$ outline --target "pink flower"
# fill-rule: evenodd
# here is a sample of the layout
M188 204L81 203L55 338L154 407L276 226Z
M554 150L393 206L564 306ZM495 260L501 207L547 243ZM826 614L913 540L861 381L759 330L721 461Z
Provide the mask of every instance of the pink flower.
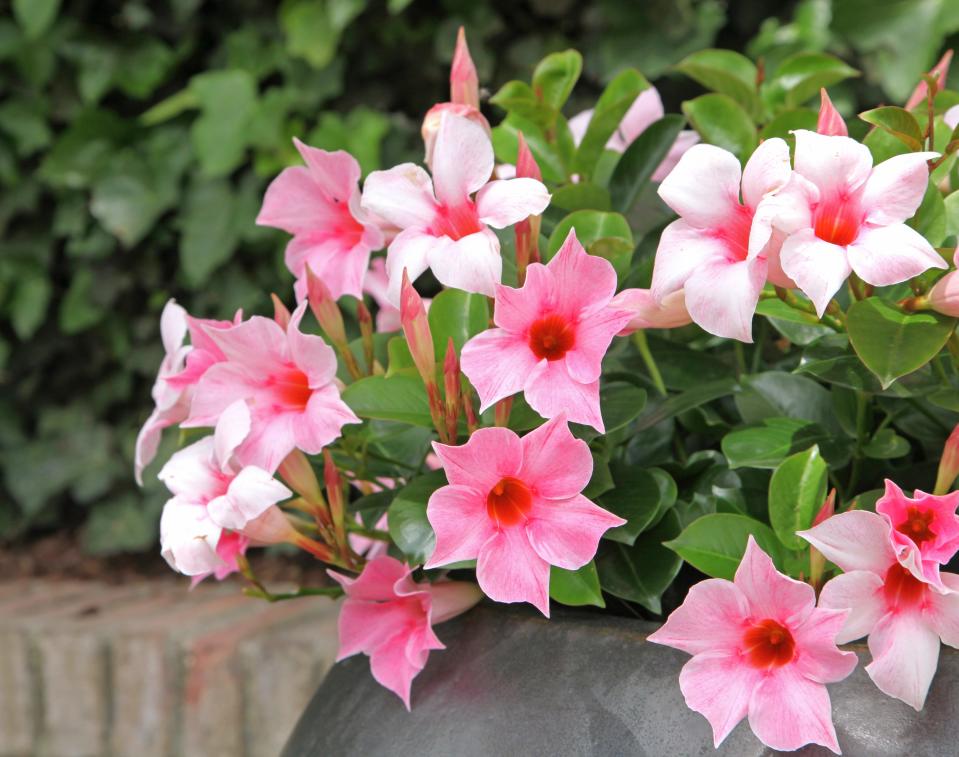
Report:
M174 496L166 503L161 520L161 550L164 557L175 570L188 575L199 575L213 573L235 566L236 551L240 546L236 539L220 544L225 529L244 533L246 537L262 538L264 527L278 516L285 521L285 517L274 507L276 503L292 496L292 492L261 467L240 465L233 455L250 432L251 418L246 403L241 400L229 406L222 414L213 434L175 453L158 475ZM223 556L233 554L232 566Z
M172 298L165 306L161 315L161 337L165 352L152 392L155 408L139 432L135 447L135 480L142 486L142 471L155 457L163 429L187 419L192 398L192 388L208 367L224 357L205 334L203 327L218 328L229 326L230 322L199 319L190 316ZM188 331L191 345L183 344Z
M247 401L252 416L251 431L237 450L237 457L245 464L259 466L272 472L292 450L298 448L309 454L316 454L340 435L343 425L360 421L341 400L335 380L337 364L333 351L319 336L302 334L298 328L308 303L303 300L294 312L285 331L272 319L256 316L236 326L220 330L207 329L208 334L228 359L209 368L196 387L189 418L183 425L187 427L213 426L226 408L239 399Z
M662 101L657 89L651 86L639 95L626 113L617 129L607 142L606 148L618 152L623 152L653 123L663 118L665 113ZM684 153L691 147L699 142L699 136L695 131L683 130L677 137L669 152L657 168L652 177L653 181L661 182L677 164ZM569 127L576 145L582 141L594 112L590 109L579 113L569 120Z
M959 503L959 491L941 497L916 490L914 499L906 497L902 490L890 480L885 480L885 495L876 502L876 512L885 517L891 526L890 537L900 563L912 572L916 578L943 589L939 576L939 566L948 562L959 549L959 517L955 514Z
M714 335L751 342L752 320L761 290L771 271L766 259L775 252L779 239L773 232L767 212L769 197L785 185L790 175L788 145L780 138L771 138L760 144L742 171L738 160L732 153L712 145L696 145L687 152L659 187L660 197L681 217L664 228L656 255L651 291L658 302L679 289L685 289L685 304L693 321Z
M934 284L928 295L929 307L942 314L954 317L959 317L959 272L955 270L948 272ZM959 253L954 257L959 258Z
M849 614L836 640L841 644L868 635L868 646L873 658L865 670L883 692L905 702L917 710L921 709L937 666L940 642L959 648L959 575L944 573L940 574L941 590L918 578L902 564L893 547L893 532L887 519L871 512L853 511L837 515L808 530L797 533L845 572L829 581L820 594L820 607L849 609Z
M520 290L497 284L493 321L498 328L489 329L474 337L464 346L461 357L462 370L476 389L481 401L481 412L502 399L522 390L531 408L547 419L565 412L570 421L590 425L602 432L604 428L599 401L599 379L602 359L614 335L626 326L632 316L632 312L610 305L616 286L616 272L605 259L587 254L572 229L561 248L547 265L533 264L528 267L525 285Z
M478 602L482 595L473 583L441 581L432 584L413 582L411 568L388 556L380 556L368 562L359 577L354 579L330 570L329 574L342 586L346 594L338 621L340 646L337 661L362 652L370 657L372 675L379 683L399 696L409 710L412 679L424 668L430 651L445 648L431 628L466 611Z
M348 535L349 544L351 549L358 554L364 556L368 561L387 553L389 542L379 539L368 537L354 532ZM387 515L385 512L372 527L376 530L386 531L388 528L388 520ZM362 525L362 520L358 512L355 517L355 522Z
M611 302L612 306L630 311L632 315L631 319L617 335L625 336L641 329L664 329L681 327L690 324L692 320L686 307L684 290L680 289L665 296L660 303L653 296L651 291L646 289L626 289L614 296Z
M550 197L543 183L527 178L490 181L493 168L493 151L490 139L480 126L461 116L444 114L438 129L432 163L432 178L421 168L408 162L386 171L374 171L365 182L362 206L402 229L389 246L386 264L389 280L388 298L397 307L403 268L407 270L412 281L429 268L443 285L492 296L501 276L502 263L498 239L489 227L504 228L545 209Z
M376 320L376 332L384 333L399 330L401 326L399 308L390 303L387 297L388 279L384 258L376 258L372 261L364 283L364 292L368 293L378 305Z
M955 129L958 124L959 126L959 105L954 105L945 111L943 118L946 125L951 129Z
M712 728L716 748L747 714L752 731L766 745L775 750L791 751L809 743L820 744L839 754L826 683L838 682L850 674L858 662L855 653L840 651L836 645L836 636L842 627L848 611L816 608L813 587L781 575L751 536L733 582L713 578L693 585L682 606L673 612L662 627L647 639L652 642L670 646L694 655L683 668L678 681L688 706L706 717Z
M343 151L329 152L306 145L295 138L294 143L307 165L285 168L268 187L257 220L257 224L279 228L293 235L286 249L286 265L296 278L296 298L301 301L306 295L306 266L311 267L337 299L345 294L361 298L363 281L369 263L371 251L384 247L383 233L361 208L359 187L360 167L355 158Z
M928 184L927 160L938 156L933 152L917 152L894 156L874 168L869 148L847 137L821 135L805 130L796 130L795 170L788 186L775 197L774 226L787 236L780 251L780 267L812 301L819 316L853 270L862 280L877 287L904 282L930 268L948 267L923 236L904 223L918 209Z
M436 549L424 567L430 568L476 558L478 583L486 595L499 602L530 602L548 617L550 564L574 571L592 560L603 532L626 522L594 504L580 493L592 475L592 459L586 443L573 437L562 414L521 438L506 428L479 428L463 446L432 444L443 465L449 484L434 492L427 505L427 516L436 534Z

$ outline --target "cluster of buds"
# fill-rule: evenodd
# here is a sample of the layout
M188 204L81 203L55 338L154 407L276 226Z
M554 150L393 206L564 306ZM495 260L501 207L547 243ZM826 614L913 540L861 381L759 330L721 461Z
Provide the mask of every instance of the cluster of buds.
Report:
M361 369L349 345L346 334L344 320L336 300L322 280L308 266L307 270L307 287L309 306L326 337L338 352L352 378L357 379L364 375L371 375L377 371L378 367L374 359L372 316L362 300L358 300L357 309L357 317L360 326L366 367L365 374Z

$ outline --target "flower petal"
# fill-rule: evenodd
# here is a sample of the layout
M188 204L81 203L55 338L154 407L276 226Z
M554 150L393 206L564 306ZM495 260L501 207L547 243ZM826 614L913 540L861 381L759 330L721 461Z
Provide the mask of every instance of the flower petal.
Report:
M574 347L566 353L565 359L570 375L573 379L582 383L587 383L600 379L602 361L613 339L633 319L633 314L628 310L611 307L604 307L583 317L576 327L576 339Z
M216 552L216 547L223 531L208 516L206 508L192 503L181 497L174 497L165 504L161 515L160 526L161 553L171 568L185 575L195 576L212 573L223 566L223 562Z
M705 263L688 278L685 284L685 305L694 322L708 332L718 336L737 339L748 343L752 342L752 323L761 290L765 282L767 267L764 259L756 259L730 262L716 260Z
M217 496L221 490L220 472L214 464L214 437L207 436L174 453L160 471L158 477L173 494L181 496L192 502L201 502L210 497Z
M342 400L335 384L331 383L312 391L305 410L297 415L293 426L295 445L308 454L319 454L322 449L341 435L343 425L362 422Z
M537 554L549 563L568 570L577 570L594 558L599 542L606 530L626 524L625 520L601 508L580 493L567 500L537 500L530 512L526 530L530 542Z
M655 122L663 118L665 112L662 101L657 89L653 86L650 86L639 94L625 114L614 136L619 136L622 146L619 151L625 150L637 137Z
M855 510L832 516L813 528L803 531L798 531L797 535L804 539L817 549L829 560L845 571L867 571L884 576L889 567L896 562L896 556L890 541L890 526L882 516L871 512Z
M301 333L299 326L306 311L308 303L304 300L298 306L292 315L286 331L291 357L296 367L306 375L309 387L315 390L323 387L333 381L337 368L336 356L332 348L318 335Z
M476 208L481 222L496 228L504 228L523 220L530 216L541 214L549 204L550 194L542 182L529 178L517 178L515 179L491 181L481 188L476 196Z
M611 263L603 258L587 253L576 236L575 228L571 228L561 247L546 266L553 277L553 291L558 311L571 318L578 318L584 309L607 305L615 293L617 283L616 273Z
M662 182L676 166L681 158L691 147L700 142L700 138L697 132L690 130L682 130L679 134L666 156L655 170L651 178L652 182Z
M484 411L500 400L522 391L528 376L539 362L527 343L518 336L503 329L489 329L473 337L464 345L461 355L461 369L478 393L481 402L480 411Z
M525 334L534 321L538 319L552 304L555 285L552 272L543 264L533 263L527 269L526 280L522 288L514 288L503 285L497 285L493 320L496 325L516 334Z
M631 319L617 335L626 336L640 329L667 328L676 328L692 322L685 304L685 290L678 290L664 297L662 303L657 302L649 289L625 289L618 293L610 303L617 308L627 310L632 313Z
M749 159L744 168L742 178L742 192L744 203L754 211L765 196L782 188L790 178L791 174L789 147L782 138L771 138L762 142Z
M505 477L517 477L522 467L523 451L519 436L505 427L480 428L472 434L464 445L455 446L433 443L433 448L440 460L450 484L467 486L478 490L484 497L495 484Z
M840 632L850 611L846 609L825 609L819 607L814 609L805 622L795 627L792 632L799 653L795 659L796 669L805 677L819 683L833 683L844 679L851 673L858 663L858 657L854 652L842 651L837 646L837 636Z
M822 135L806 130L797 130L793 132L796 142L794 163L795 171L814 184L825 194L836 192L852 194L869 178L873 163L871 154L868 147L848 137Z
M270 184L265 192L262 206L256 220L257 224L281 229L291 234L298 234L319 228L335 214L333 208L329 207L333 202L324 193L308 169L300 166L295 166L284 169Z
M298 299L303 300L306 295L305 271L308 265L328 288L334 299L350 295L358 298L362 296L364 278L370 261L370 247L363 244L353 244L350 239L334 238L322 233L300 235L293 238L286 247L285 260L288 268L297 278Z
M824 685L805 678L795 666L786 665L765 677L753 691L749 706L749 723L756 736L766 745L776 750L792 751L810 743L821 744L839 755L840 751L832 719L831 704L828 692Z
M362 208L379 216L401 229L413 227L426 229L433 220L436 213L437 206L430 177L424 169L412 163L404 163L385 171L374 171L365 179L361 204Z
M679 684L687 705L691 709L702 714L709 722L713 732L714 747L718 747L747 713L750 699L761 678L761 672L744 664L736 653L711 652L697 655L683 666L679 678Z
M834 577L826 583L821 592L818 605L823 608L848 609L849 613L841 630L836 637L837 643L847 643L868 635L885 613L885 603L882 596L884 584L883 578L878 574L864 570L853 570Z
M901 700L913 707L917 711L921 710L938 664L940 640L936 632L925 623L918 612L901 612L886 614L874 628L868 639L868 645L874 659L865 669L875 684L886 694Z
M913 216L918 208L929 184L929 173L927 161L939 157L937 152L914 152L892 157L882 162L873 169L863 189L861 205L866 214L866 223L884 226L902 223Z
M682 605L671 613L662 627L648 637L649 641L675 648L696 656L706 652L726 652L730 654L739 654L744 626L751 613L749 604L744 594L733 582L723 579L707 579L692 585Z
M746 597L752 611L756 617L774 619L790 627L805 620L815 606L816 599L814 590L807 584L790 578L778 572L769 556L759 546L750 534L744 555L735 575L734 582Z
M732 208L739 205L740 184L742 172L739 161L731 152L712 145L699 144L690 148L659 186L658 193L665 203L693 227L702 228L722 227Z
M908 226L900 224L878 227L863 226L858 237L847 249L848 261L852 268L864 281L875 286L887 286L905 281L931 268L947 269L948 265L923 236Z
M249 433L251 426L251 415L246 400L237 400L224 410L217 422L214 433L214 454L216 462L224 472L228 471L231 458L234 452L240 445Z
M945 586L951 591L944 595L934 591L926 592L926 603L923 609L923 616L928 624L940 638L943 643L955 648L959 648L959 576L951 573L941 573L940 576Z
M654 298L660 302L668 295L683 288L688 278L706 264L715 261L725 261L727 251L723 241L707 231L695 228L682 218L669 224L662 232L655 258L651 289Z
M502 275L502 259L500 255L499 241L493 232L485 228L480 231L466 236L445 245L435 245L429 248L427 253L430 267L439 282L445 286L461 289L467 292L484 294L491 297L495 296L495 286L500 283Z
M833 296L848 277L851 271L846 249L819 239L812 228L805 228L786 238L781 249L780 260L782 269L812 301L816 308L817 314L821 317Z
M458 205L486 184L492 175L494 164L493 148L489 137L481 127L470 119L450 113L443 113L434 146L431 165L436 196L445 205Z
M398 234L388 248L385 266L388 282L386 294L389 303L399 308L403 271L406 270L411 282L416 280L430 265L430 256L435 250L437 255L444 255L449 253L453 243L449 238L436 236L416 228L408 228Z
M544 418L551 418L565 412L568 421L589 425L603 433L604 428L599 399L599 382L580 383L571 377L564 360L549 361L541 360L525 379L524 395L529 405Z
M470 486L448 485L438 489L430 496L427 508L427 516L436 536L436 547L424 566L428 569L461 561L475 559L483 546L493 534L494 528L487 512L486 494Z
M245 466L230 483L226 494L211 501L207 506L211 519L221 527L239 531L252 521L264 514L269 508L277 503L293 496L291 491L264 469L253 466Z
M529 602L539 609L545 616L549 618L549 599L548 594L550 567L533 549L523 527L514 527L501 530L494 534L482 548L478 558L476 573L479 584L485 594L493 600L506 603Z
M361 174L361 169L357 160L350 153L340 150L331 152L310 146L294 137L294 144L310 171L313 179L330 200L346 204L358 189L358 184Z
M522 437L523 463L519 477L536 490L537 494L548 499L564 499L579 494L585 487L592 476L593 462L587 443L573 436L569 428L564 415L560 414Z

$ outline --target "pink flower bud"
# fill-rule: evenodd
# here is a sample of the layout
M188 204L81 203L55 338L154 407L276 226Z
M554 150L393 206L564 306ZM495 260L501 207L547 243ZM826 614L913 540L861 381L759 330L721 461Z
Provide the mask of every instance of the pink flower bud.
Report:
M257 518L249 522L239 532L249 538L254 545L261 546L282 543L297 543L301 535L292 525L281 509L274 505Z
M322 501L320 487L312 465L302 451L295 449L283 461L280 465L278 471L280 475L293 491L311 502L317 502Z
M425 163L431 166L434 145L443 115L448 113L466 118L480 126L491 137L491 129L488 121L478 109L472 105L449 102L435 104L427 113L421 127L421 133L425 147Z
M937 78L937 90L940 91L946 87L946 82L951 59L953 55L953 50L949 49L943 55L936 65L930 70L929 74ZM928 94L928 87L925 81L920 81L910 96L905 105L905 110L911 110L925 101Z
M818 525L835 514L836 489L832 488L829 493L821 508L815 517L812 524L813 527Z
M953 317L959 317L959 271L951 271L936 282L928 295L928 304L934 311Z
M939 465L936 484L934 492L937 495L944 495L951 489L959 473L959 425L957 425L948 438L945 444L941 460Z
M458 419L461 396L460 366L452 337L449 336L443 369L445 396L445 408L447 431L449 438L454 441L458 434Z
M542 182L542 175L539 167L528 145L521 130L518 134L518 152L516 166L516 178L532 178Z
M686 308L684 289L666 295L661 302L657 302L650 291L645 289L626 289L615 296L610 304L620 309L631 311L634 315L626 326L617 335L626 336L640 329L659 328L674 328L688 325L692 320Z
M286 330L289 324L291 316L290 311L275 293L271 295L271 299L274 306L274 320L280 327Z
M323 330L335 345L345 345L347 341L343 319L339 308L330 291L320 278L314 274L310 266L306 267L308 299L310 308Z
M424 382L428 386L435 384L436 367L433 340L428 321L425 307L420 296L411 284L407 271L404 267L402 279L400 310L402 328L415 364Z
M452 103L468 105L475 109L479 109L479 88L478 75L467 45L464 28L461 26L458 31L456 47L452 63L450 75L450 99Z
M816 131L820 134L831 136L848 136L848 130L845 122L834 106L825 88L821 88L821 105L818 118Z

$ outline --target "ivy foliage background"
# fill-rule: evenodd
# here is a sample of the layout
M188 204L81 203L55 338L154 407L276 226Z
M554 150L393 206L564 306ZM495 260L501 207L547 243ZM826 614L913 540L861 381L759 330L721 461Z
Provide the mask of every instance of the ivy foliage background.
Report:
M291 136L326 149L348 149L367 171L420 157L419 118L433 103L445 99L456 27L465 23L482 82L493 91L510 79L526 80L533 65L547 53L574 47L584 54L585 70L568 115L591 105L604 85L624 67L635 66L659 86L670 112L703 89L672 67L693 51L713 46L730 48L773 64L798 51L831 51L865 74L838 87L833 98L847 115L869 101L902 102L959 28L959 4L951 0L810 0L775 4L777 16L767 18L770 4L730 0L648 0L644 2L547 0L287 0L280 4L241 0L16 0L0 3L0 376L0 542L62 528L77 528L87 551L105 553L152 548L164 492L148 471L146 491L132 484L132 449L136 431L150 411L149 389L161 356L157 322L163 303L172 296L196 315L225 318L239 309L266 313L271 290L289 299L292 280L282 264L283 235L253 224L265 184L284 166L298 162ZM494 124L503 115L487 103Z

